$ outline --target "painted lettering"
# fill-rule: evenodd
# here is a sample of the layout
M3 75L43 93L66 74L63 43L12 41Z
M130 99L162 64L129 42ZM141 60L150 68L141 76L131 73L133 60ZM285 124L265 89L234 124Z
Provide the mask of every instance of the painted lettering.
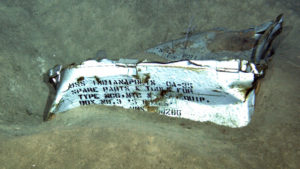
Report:
M105 93L104 96L104 98L121 98L121 95L118 93Z
M116 86L114 87L104 87L102 88L104 92L117 92L130 91L128 86Z
M111 100L105 99L101 100L100 99L100 104L111 104Z
M127 93L125 94L126 96L126 98L142 98L142 97L141 93L135 92L131 93Z
M193 90L192 89L182 88L177 88L177 92L180 93L193 93Z
M161 115L173 116L180 117L181 115L181 111L183 110L175 109L165 109L159 112Z
M74 96L74 94L78 94L82 92L82 93L86 93L90 92L97 93L98 91L97 92L97 87L90 87L88 88L81 88L72 90L71 92Z
M206 100L204 97L192 96L183 96L183 99L189 101L202 102Z
M82 81L71 83L69 85L69 89L77 87L81 87L86 85L84 80Z
M166 86L171 87L176 87L176 83L174 82L166 81Z
M147 91L163 91L163 87L155 87L145 86Z
M99 99L98 94L80 94L78 95L81 100L84 99Z
M84 106L85 105L95 104L95 100L81 100L80 99L79 104Z

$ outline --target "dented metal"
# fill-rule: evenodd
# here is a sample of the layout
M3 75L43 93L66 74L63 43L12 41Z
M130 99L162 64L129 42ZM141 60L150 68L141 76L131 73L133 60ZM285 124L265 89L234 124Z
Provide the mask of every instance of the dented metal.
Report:
M221 28L206 32L197 33L190 35L188 31L186 37L161 44L153 48L149 49L145 52L154 54L162 57L170 61L187 60L216 60L223 61L221 60L239 59L246 60L256 64L262 64L262 61L267 61L267 60L271 54L270 52L271 48L271 44L274 38L281 32L282 28L283 18L282 14L277 17L275 21L268 22L256 27L245 30L239 31L229 31Z
M262 67L270 55L271 43L276 36L281 31L283 19L281 14L276 20L245 31L215 31L192 35L189 35L182 39L176 40L159 45L146 51L162 57L173 62L161 63L124 59L116 61L106 59L98 60L89 60L77 65L71 65L64 68L56 65L49 73L49 79L58 91L49 112L49 119L53 118L57 114L76 107L95 104L121 107L159 113L159 114L174 117L184 118L196 121L209 121L221 125L232 127L242 127L248 124L254 111L256 80L264 74Z
M254 106L254 90L252 84L254 82L257 70L252 70L247 61L236 60L222 61L200 61L196 60L172 62L173 63L148 63L126 64L105 59L101 61L92 60L84 62L76 67L65 68L61 73L61 81L59 84L56 97L50 110L50 114L56 114L83 105L100 104L141 110L145 111L156 112L160 114L175 117L185 118L197 121L211 121L215 123L232 127L239 127L244 126L249 123Z

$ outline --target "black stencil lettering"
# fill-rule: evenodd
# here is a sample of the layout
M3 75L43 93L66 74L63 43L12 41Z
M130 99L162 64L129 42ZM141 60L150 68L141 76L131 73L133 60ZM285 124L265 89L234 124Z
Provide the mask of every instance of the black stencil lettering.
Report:
M205 98L204 97L192 96L183 96L183 99L186 100L190 101L201 102L205 101Z
M81 100L84 99L99 99L98 94L80 94L78 95Z
M166 86L171 87L176 87L176 83L174 82L166 81Z
M95 104L95 100L81 100L80 99L79 104L84 106L85 105Z
M104 93L104 98L121 98L121 95L118 93L106 93L105 95Z
M100 100L100 104L109 104L110 105L111 104L111 100L105 99L104 100Z
M193 93L193 89L182 88L178 88L175 90L179 93Z

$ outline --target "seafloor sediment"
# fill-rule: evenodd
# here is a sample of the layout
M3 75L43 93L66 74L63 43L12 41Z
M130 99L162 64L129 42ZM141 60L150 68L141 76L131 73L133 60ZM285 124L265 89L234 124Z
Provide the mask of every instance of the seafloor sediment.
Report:
M66 0L60 1L52 0L47 2L40 0L13 0L0 2L0 117L0 168L273 168L300 168L299 92L300 81L299 77L300 51L299 25L300 27L299 3L295 0L276 1L270 0L236 1L232 0L220 1L216 0L204 1L177 1L173 0L163 1L134 1L72 1ZM138 57L136 53L166 41L182 37L192 16L196 31L200 32L222 26L231 30L242 30L271 20L281 13L284 13L285 21L282 34L274 41L275 53L263 80L257 97L255 111L251 123L245 128L233 129L208 123L200 123L118 108L97 106L74 109L48 122L43 122L44 109L54 92L47 82L46 71L57 64L68 64L82 61L95 56L98 50L105 50L109 59L115 59L133 56Z

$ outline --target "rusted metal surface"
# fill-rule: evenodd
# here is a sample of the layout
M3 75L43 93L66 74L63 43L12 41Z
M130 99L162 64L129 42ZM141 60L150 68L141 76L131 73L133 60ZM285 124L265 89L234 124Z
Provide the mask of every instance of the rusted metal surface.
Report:
M209 121L221 125L232 127L242 127L248 124L254 111L255 91L259 78L263 77L267 62L270 55L271 44L273 40L281 31L283 19L281 14L275 20L244 31L233 31L217 30L198 34L188 35L183 38L159 45L146 51L172 61L167 63L141 62L134 60L122 59L115 61L104 59L100 61L94 60L89 60L77 65L73 64L65 67L57 66L50 71L49 80L58 91L49 112L49 120L57 114L76 107L95 104L127 108L159 113L159 114L173 117L184 118L196 121Z
M282 28L283 18L282 13L274 20L252 28L240 31L230 31L222 29L218 29L206 32L196 33L189 35L188 39L186 37L161 44L155 47L148 49L147 52L160 56L170 61L187 60L218 60L241 59L245 60L250 61L256 64L262 64L261 61L267 60L270 55L271 44L274 38L281 32Z
M220 61L200 61L196 60L188 61L181 61L169 63L150 63L124 64L114 61L105 60L101 61L90 60L76 67L68 67L61 72L61 81L58 85L56 97L49 113L53 118L53 115L70 109L76 107L94 104L99 104L111 106L115 106L153 112L173 117L185 118L197 121L211 121L215 123L232 127L238 127L245 126L250 120L250 116L253 112L254 102L254 89L251 88L255 78L255 72L249 68L250 72L244 72L242 68L247 69L248 62L238 60Z

